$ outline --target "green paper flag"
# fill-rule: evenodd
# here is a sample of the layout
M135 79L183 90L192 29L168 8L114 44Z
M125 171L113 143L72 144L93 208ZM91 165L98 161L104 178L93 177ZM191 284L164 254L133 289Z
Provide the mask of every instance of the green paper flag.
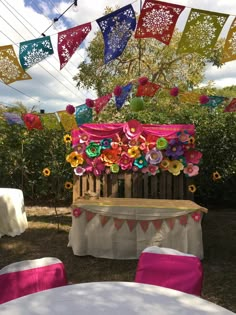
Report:
M40 118L42 122L45 129L49 129L60 130L61 128L60 122L59 121L55 113L49 113L47 114L42 114Z
M200 10L195 9L191 9L188 19L186 24L180 41L178 47L177 53L191 53L195 52L201 55L205 56L209 56L213 47L214 47L222 29L229 16L230 15L218 13Z

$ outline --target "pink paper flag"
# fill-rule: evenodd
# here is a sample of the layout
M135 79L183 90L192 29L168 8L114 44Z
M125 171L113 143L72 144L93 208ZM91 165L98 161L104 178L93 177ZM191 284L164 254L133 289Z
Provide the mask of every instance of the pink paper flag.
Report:
M100 221L103 227L106 223L107 223L110 218L110 217L105 216L101 215L100 216Z
M91 30L91 24L90 22L85 24L74 27L58 33L58 52L60 63L60 69L62 69L67 63L72 56L83 41Z
M95 100L94 103L96 105L94 105L96 113L99 114L103 108L104 108L111 98L112 97L112 93L110 93Z
M152 221L152 222L155 228L158 230L160 229L163 222L163 220L159 219L155 220Z
M146 232L149 226L149 221L145 221L147 220L143 221L145 220L139 222L141 226L143 231Z
M201 213L197 211L193 213L192 212L191 217L192 217L194 221L199 222L200 222L201 218Z
M122 219L114 218L114 224L116 229L119 230L122 226L124 222L124 219Z
M188 220L188 216L186 215L181 216L179 217L179 221L181 225L186 225Z
M171 230L173 229L175 222L175 218L169 218L167 219L166 220L168 225Z
M73 212L73 216L75 217L79 217L82 213L83 212L81 208L74 208L72 212Z
M137 222L135 221L137 220L127 220L127 224L129 227L130 232L132 232L132 231L135 227Z
M96 214L92 212L88 211L86 211L86 218L88 222L93 219L93 218Z

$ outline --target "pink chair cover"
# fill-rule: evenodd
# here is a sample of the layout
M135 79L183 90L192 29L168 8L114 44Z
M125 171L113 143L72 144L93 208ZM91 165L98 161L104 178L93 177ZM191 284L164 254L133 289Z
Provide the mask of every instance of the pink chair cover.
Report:
M59 262L48 265L40 266L26 270L21 270L10 272L0 274L0 304L26 295L56 287L67 285L67 281L66 274L64 266L62 262ZM28 261L31 262L31 266L33 261Z
M147 252L143 252L140 256L136 272L135 281L136 282L149 284L156 285L181 291L187 293L199 296L201 295L202 286L203 278L203 270L201 262L199 258L195 256L178 255L168 254L160 254Z

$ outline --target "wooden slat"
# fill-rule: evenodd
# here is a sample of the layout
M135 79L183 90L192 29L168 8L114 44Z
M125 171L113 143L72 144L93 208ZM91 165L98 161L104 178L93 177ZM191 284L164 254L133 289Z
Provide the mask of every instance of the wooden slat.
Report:
M96 178L96 192L98 195L99 197L101 194L101 178L102 177L98 176Z
M124 176L125 185L125 189L124 194L125 192L125 198L131 198L132 192L132 175L129 173L125 173Z
M103 197L108 197L108 176L109 175L105 174L104 173L102 182L103 188Z
M112 174L111 177L111 197L116 198L114 197L118 197L118 175L116 174Z
M173 174L172 176L168 171L166 174L166 199L173 199L172 184L172 178Z
M158 190L157 183L157 176L155 175L156 176L152 176L150 177L151 183L151 198L156 199L157 197Z
M166 184L167 186L166 180L167 182L166 177L167 177L166 175L166 171L161 171L160 175L159 173L160 183L160 194L159 198L162 199L166 199Z
M88 187L89 191L94 192L95 192L94 188L95 184L95 176L93 174L89 174L88 177L88 183L89 189Z
M87 175L83 175L82 178L82 196L84 196L85 192L87 192L88 189L87 184Z
M149 197L149 177L147 173L146 172L143 176L143 183L144 187L143 188L143 192L144 196L142 197L147 198Z
M79 177L75 175L73 177L73 201L79 198L80 196L81 198L80 187L80 177Z
M133 173L132 178L133 179L132 186L132 196L133 198L137 198L138 196L138 184L137 186L138 179L138 175L137 173Z

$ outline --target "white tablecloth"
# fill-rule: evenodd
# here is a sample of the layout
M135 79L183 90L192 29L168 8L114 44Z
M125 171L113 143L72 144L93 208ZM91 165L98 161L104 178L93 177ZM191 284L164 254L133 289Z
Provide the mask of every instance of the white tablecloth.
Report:
M101 258L120 259L137 259L146 247L153 246L172 248L182 252L195 255L201 259L203 258L203 249L201 219L197 221L193 219L192 214L197 212L201 214L208 211L192 201L188 200L132 199L134 198L102 198L98 200L78 200L72 206L72 226L70 230L68 246L72 248L74 254L79 256L90 255ZM77 218L73 214L76 208L83 209ZM128 223L133 221L134 227L131 231ZM160 227L155 226L156 220L162 223ZM185 224L180 220L184 218L187 220ZM120 226L115 225L123 223Z
M200 298L177 291L156 286L127 282L96 282L92 283L88 283L72 285L51 289L23 297L0 305L0 315L7 315L79 315L135 315L173 315L177 314L186 315L232 315L233 313L221 307Z
M0 237L4 235L13 236L19 235L24 232L28 225L24 204L24 198L22 190L18 189L10 188L0 188Z

